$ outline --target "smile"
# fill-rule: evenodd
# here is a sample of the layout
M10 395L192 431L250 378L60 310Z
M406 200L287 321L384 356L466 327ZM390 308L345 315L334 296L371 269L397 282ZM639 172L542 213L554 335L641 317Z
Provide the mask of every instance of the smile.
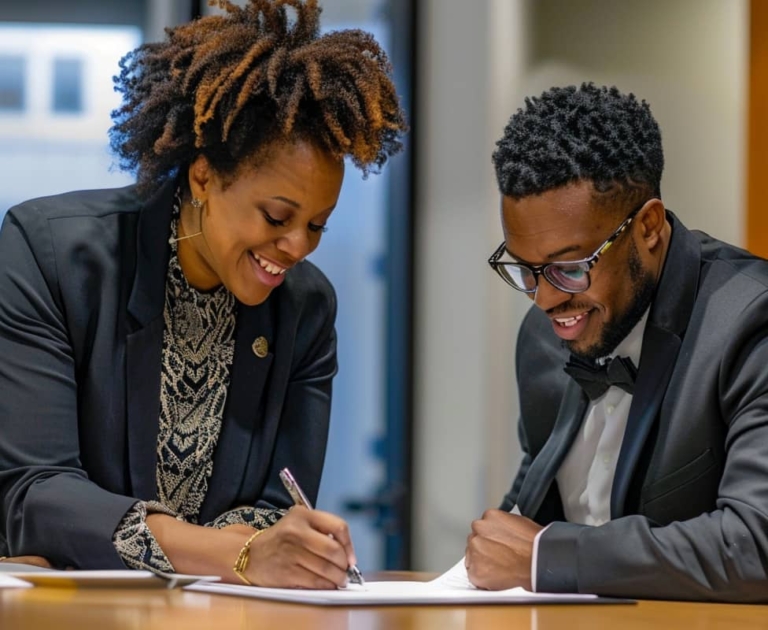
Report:
M574 315L557 317L551 317L551 321L555 334L562 339L566 341L573 341L579 338L585 331L589 324L591 317L592 309Z
M287 270L287 268L279 266L271 262L264 260L257 254L253 252L249 251L249 253L254 260L258 263L260 267L269 273L273 275L278 276L284 274Z
M589 312L585 312L578 315L573 316L564 318L553 318L555 322L562 326L566 327L570 327L574 326L586 316Z

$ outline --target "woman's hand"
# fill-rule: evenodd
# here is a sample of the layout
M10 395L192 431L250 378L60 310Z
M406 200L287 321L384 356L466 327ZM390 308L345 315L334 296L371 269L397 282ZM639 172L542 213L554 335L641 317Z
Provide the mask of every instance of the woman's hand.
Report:
M16 556L14 557L6 557L2 558L2 562L22 564L32 565L44 568L53 568L49 561L45 558L40 556Z
M326 512L295 506L279 521L254 539L249 548L249 561L244 575L253 585L285 588L334 589L347 583L346 569L356 562L347 524L343 519ZM239 552L255 530L245 524L236 524L219 529L204 527L180 521L166 514L153 513L147 516L146 524L177 572L202 575L218 575L226 582L242 584L233 568Z
M329 513L297 506L293 508L278 522L256 538L251 545L246 575L254 585L270 587L317 589L333 589L347 585L347 567L357 564L347 524L343 519Z

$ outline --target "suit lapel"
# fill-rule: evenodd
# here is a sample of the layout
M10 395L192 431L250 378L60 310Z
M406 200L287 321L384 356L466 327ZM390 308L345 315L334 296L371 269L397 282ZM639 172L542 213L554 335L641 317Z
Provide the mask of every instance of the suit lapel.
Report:
M672 213L668 211L668 217L672 226L672 234L663 271L651 309L643 340L641 356L635 389L615 473L611 498L611 519L621 517L624 513L624 506L630 483L647 438L659 412L694 304L698 287L700 264L700 243L676 218Z
M681 343L680 338L673 334L648 324L644 333L641 361L631 406L616 468L612 490L610 511L612 520L623 515L624 503L632 475L665 394L671 371L674 366Z
M259 420L263 418L263 394L274 356L272 349L274 338L272 304L275 300L270 300L257 307L238 306L235 349L230 379L230 383L221 431L214 455L213 473L210 479L207 493L200 512L200 522L208 522L224 511L233 507L240 494L249 460L262 454L250 452L254 444L254 434L258 428L262 432L265 428L259 425ZM265 357L258 357L254 348L254 341L261 336L267 341L269 351Z
M575 381L569 378L562 401L551 435L531 464L519 493L517 502L522 515L534 518L581 425L589 401Z
M145 204L139 215L136 246L136 270L127 312L133 317L133 326L127 337L126 345L127 399L127 438L129 471L133 496L143 500L156 499L156 456L160 403L160 378L162 354L163 316L166 274L170 250L168 242L175 184L171 182L162 188L159 193Z
M127 339L127 378L128 452L131 484L134 497L144 500L156 499L157 440L160 405L160 380L163 326L163 317L160 316L143 328L129 335Z

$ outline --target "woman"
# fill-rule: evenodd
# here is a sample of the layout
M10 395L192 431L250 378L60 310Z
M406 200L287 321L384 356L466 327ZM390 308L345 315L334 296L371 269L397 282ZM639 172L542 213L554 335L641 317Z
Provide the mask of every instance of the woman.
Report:
M337 201L343 177L345 156L366 172L397 152L405 125L384 53L370 35L351 29L318 37L319 6L313 0L253 0L244 8L219 0L223 13L168 30L166 42L142 46L123 59L116 83L124 101L114 115L111 142L124 168L136 170L138 184L124 189L80 192L30 201L8 211L0 237L0 535L0 555L40 555L59 568L132 568L220 575L223 580L268 586L329 588L346 583L345 569L356 562L345 522L330 514L298 508L285 515L292 502L278 480L278 470L289 466L312 500L316 497L327 439L332 376L336 373L333 289L318 269L303 259L316 248Z

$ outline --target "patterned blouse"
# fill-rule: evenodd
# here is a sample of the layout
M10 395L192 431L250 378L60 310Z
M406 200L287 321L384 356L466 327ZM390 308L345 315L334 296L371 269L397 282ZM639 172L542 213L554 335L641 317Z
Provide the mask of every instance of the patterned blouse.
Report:
M113 535L113 542L124 563L131 568L170 572L175 570L147 526L146 518L149 513L164 513L190 523L198 524L198 515L206 495L213 468L213 456L220 433L230 380L230 371L234 354L237 304L234 297L223 285L210 292L200 292L188 284L178 261L176 238L181 202L178 189L173 208L171 251L166 282L161 380L159 429L157 448L157 501L137 502L124 517ZM234 524L245 524L258 529L269 527L284 514L283 510L257 508L244 506L226 512L204 526L219 528Z

